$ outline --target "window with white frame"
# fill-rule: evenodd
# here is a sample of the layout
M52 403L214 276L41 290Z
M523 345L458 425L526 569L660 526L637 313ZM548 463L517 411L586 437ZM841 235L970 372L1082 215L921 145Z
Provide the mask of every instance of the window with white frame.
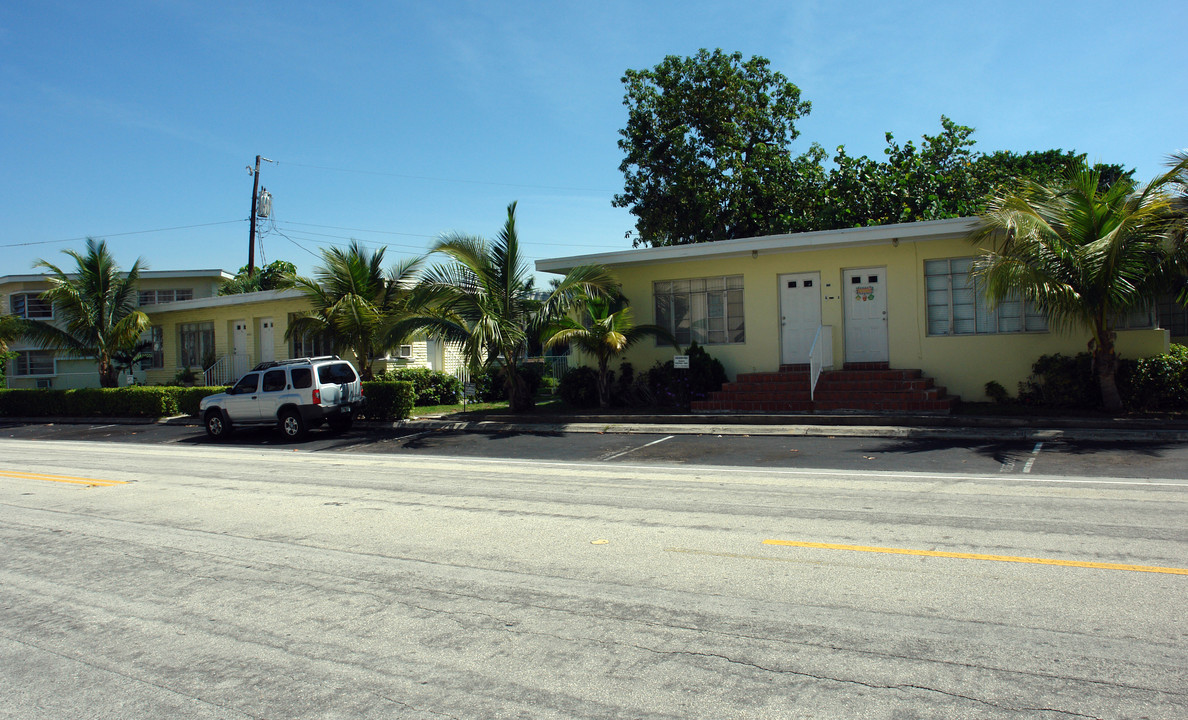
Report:
M179 367L202 367L206 359L215 355L214 327L213 322L184 323L178 326L179 344L179 352L178 363Z
M140 306L174 302L193 299L193 288L176 288L174 289L152 290L141 290L138 294L138 301Z
M411 359L413 356L413 345L400 345L398 352L399 353L398 357L402 359Z
M664 281L653 282L654 315L656 324L669 330L682 347L696 341L699 345L745 343L743 275ZM657 345L665 344L658 340Z
M1044 332L1048 330L1047 320L1034 306L1018 297L1010 298L991 308L980 282L971 276L973 257L929 260L924 263L927 294L928 335L954 335Z
M17 351L13 362L14 376L51 376L55 374L55 362L53 352L48 350L29 350L27 351Z
M53 318L53 304L41 298L39 293L15 293L10 296L10 313L18 318L47 320Z

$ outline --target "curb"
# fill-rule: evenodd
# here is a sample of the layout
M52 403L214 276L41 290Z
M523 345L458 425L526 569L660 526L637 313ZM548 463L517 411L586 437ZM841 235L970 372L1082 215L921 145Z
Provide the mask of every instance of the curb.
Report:
M1063 440L1086 441L1145 441L1188 442L1188 429L1131 429L1091 427L1076 428L1016 427L923 427L888 425L770 425L666 423L514 423L498 421L458 421L421 419L392 423L393 428L424 431L446 431L496 434L510 432L534 434L594 433L603 434L658 434L681 435L898 438L911 439L1008 440L1033 441Z

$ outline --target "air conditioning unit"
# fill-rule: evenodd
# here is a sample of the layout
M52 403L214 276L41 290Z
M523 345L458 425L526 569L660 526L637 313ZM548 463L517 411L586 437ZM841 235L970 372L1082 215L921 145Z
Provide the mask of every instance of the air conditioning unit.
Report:
M44 378L36 380L36 389L52 389L53 382L53 378Z

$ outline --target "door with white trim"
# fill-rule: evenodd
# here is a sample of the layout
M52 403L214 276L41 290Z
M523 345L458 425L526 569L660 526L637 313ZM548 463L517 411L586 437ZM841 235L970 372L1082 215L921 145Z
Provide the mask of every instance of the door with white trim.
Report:
M248 322L244 320L238 320L233 322L233 336L232 365L233 377L238 378L242 377L249 369L249 357L247 348Z
M781 364L804 364L809 362L809 354L813 340L821 323L821 290L819 272L787 274L779 275L781 330Z
M269 362L275 360L274 335L274 323L273 318L260 318L258 339L259 347L259 362Z
M866 362L889 362L886 267L843 269L842 287L845 300L845 361L853 363Z

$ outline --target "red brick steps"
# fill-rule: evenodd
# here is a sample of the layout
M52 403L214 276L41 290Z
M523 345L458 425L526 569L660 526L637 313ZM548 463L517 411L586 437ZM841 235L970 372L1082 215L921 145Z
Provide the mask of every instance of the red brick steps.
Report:
M950 413L959 398L947 395L944 387L936 386L933 379L924 377L921 370L894 370L881 363L863 363L823 372L818 381L814 400L810 400L809 373L807 366L782 366L779 372L740 373L734 382L724 384L720 391L712 393L707 399L692 402L692 410L714 412L752 412L759 413L839 411L844 410L881 412Z

